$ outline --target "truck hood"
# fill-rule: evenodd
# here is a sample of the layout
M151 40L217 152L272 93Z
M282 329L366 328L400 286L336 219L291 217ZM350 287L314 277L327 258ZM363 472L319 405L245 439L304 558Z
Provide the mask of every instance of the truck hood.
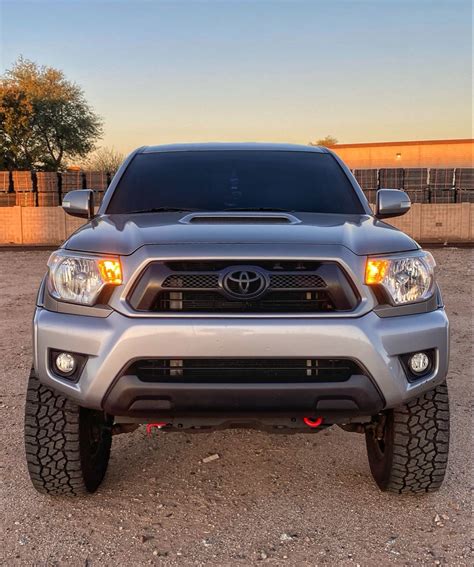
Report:
M235 219L235 212L231 215L209 213L199 219L183 213L143 213L134 215L100 215L80 228L63 244L63 248L76 251L123 255L130 255L143 245L180 245L207 244L211 245L228 244L266 244L276 248L281 245L336 245L343 246L358 255L393 253L419 249L417 243L401 231L369 215L349 215L302 213L287 215L275 213L259 213L246 219Z

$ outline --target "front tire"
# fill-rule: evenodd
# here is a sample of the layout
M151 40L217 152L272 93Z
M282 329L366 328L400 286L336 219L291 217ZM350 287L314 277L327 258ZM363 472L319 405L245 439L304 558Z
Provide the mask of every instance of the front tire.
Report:
M29 378L25 411L25 439L26 457L30 478L37 491L53 495L65 495L74 496L94 492L103 480L110 456L112 419L102 412L80 407L57 392L40 383L32 371Z
M422 396L394 409L387 410L377 416L371 427L366 429L366 441L370 468L374 479L381 490L399 493L414 493L433 492L439 489L443 481L447 467L449 444L449 403L447 386L445 382Z

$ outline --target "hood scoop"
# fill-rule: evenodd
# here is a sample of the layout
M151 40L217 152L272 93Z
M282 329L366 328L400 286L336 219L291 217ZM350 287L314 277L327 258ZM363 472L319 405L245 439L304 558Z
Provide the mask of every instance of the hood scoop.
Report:
M179 222L185 224L286 224L284 225L302 223L299 219L290 213L270 212L255 212L251 211L247 212L230 211L228 212L198 212L189 214L183 217Z

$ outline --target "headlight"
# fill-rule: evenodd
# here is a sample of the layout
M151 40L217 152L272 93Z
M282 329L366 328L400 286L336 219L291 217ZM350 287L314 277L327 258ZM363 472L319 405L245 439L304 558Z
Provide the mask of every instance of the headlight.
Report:
M398 305L422 301L427 299L433 295L434 287L434 273L435 261L430 253L426 252L419 256L399 257L382 257L368 258L366 268L365 283L372 286L376 285L383 287L393 304Z
M120 259L111 257L98 257L69 253L61 250L52 254L48 262L49 271L48 288L51 295L60 300L86 305L93 305L96 301L103 288L107 285L121 285L122 277Z

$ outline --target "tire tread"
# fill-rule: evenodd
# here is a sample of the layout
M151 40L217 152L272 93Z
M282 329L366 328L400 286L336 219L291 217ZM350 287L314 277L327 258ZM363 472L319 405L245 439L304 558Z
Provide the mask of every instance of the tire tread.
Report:
M80 407L58 393L43 385L32 372L29 378L25 410L25 443L27 466L32 483L39 492L48 494L78 496L88 492L83 479L80 455L79 422Z
M439 489L444 479L448 461L449 439L449 409L448 392L446 383L442 383L434 389L400 407L393 410L394 419L393 424L393 463L385 489L392 492L403 493L409 492L413 493L432 492Z

